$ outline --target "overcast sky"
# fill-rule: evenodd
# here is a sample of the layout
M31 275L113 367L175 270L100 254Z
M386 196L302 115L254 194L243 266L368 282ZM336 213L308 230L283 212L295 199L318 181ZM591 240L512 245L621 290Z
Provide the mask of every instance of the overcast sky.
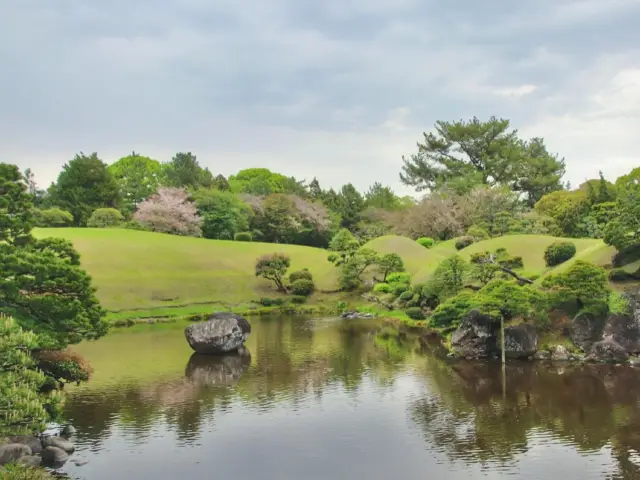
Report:
M431 129L435 121L494 116L509 118L525 137L544 136L551 150L567 158L567 179L576 184L602 170L612 179L640 163L640 0L31 0L0 0L0 160L32 168L41 186L54 181L62 165L77 152L96 152L109 164L132 150L167 162L176 151L193 151L202 165L226 176L247 167L265 167L301 178L317 177L327 187L351 181L362 190L378 179L405 193L398 180L402 155L412 153L423 131Z

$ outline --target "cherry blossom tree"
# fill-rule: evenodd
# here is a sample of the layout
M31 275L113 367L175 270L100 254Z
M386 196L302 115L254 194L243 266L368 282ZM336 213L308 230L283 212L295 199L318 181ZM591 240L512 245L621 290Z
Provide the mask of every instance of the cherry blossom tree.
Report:
M189 236L201 236L201 230L202 218L198 216L196 205L188 199L188 194L182 188L160 187L157 192L139 205L133 217L138 222L152 231Z

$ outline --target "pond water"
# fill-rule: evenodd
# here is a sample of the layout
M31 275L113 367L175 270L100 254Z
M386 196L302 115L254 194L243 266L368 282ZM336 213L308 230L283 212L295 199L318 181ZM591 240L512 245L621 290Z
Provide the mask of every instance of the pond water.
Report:
M391 479L560 478L565 479L640 478L640 371L625 367L550 366L516 363L507 365L505 386L499 364L446 361L435 349L421 347L415 339L376 336L376 321L298 318L252 318L253 330L247 344L252 357L202 358L192 355L179 324L140 326L117 331L98 341L77 346L96 368L90 383L69 389L65 416L77 428L75 460L88 462L80 467L69 461L63 470L74 478L93 480L130 479Z

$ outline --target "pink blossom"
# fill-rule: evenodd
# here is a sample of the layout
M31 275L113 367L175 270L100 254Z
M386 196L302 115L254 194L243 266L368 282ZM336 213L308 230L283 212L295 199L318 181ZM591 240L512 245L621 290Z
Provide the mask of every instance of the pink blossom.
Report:
M201 236L201 230L202 218L197 215L197 209L194 203L188 200L188 196L185 190L177 188L160 187L156 194L152 195L139 205L133 217L138 222L154 231L159 232L191 236Z

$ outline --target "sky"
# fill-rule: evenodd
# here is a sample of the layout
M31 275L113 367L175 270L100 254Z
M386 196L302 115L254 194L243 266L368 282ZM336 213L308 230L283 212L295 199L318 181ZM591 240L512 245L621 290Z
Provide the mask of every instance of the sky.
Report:
M543 136L550 150L567 160L567 179L575 185L602 172L612 179L640 165L640 0L243 0L8 0L0 2L0 161L32 168L41 187L55 180L63 164L79 152L96 152L108 164L133 151L167 162L178 151L190 151L214 173L232 174L243 168L263 167L310 181L315 175L325 188L351 182L363 190L377 180L405 194L413 191L399 182L403 156L416 152L416 142L440 120L507 118L523 137Z

